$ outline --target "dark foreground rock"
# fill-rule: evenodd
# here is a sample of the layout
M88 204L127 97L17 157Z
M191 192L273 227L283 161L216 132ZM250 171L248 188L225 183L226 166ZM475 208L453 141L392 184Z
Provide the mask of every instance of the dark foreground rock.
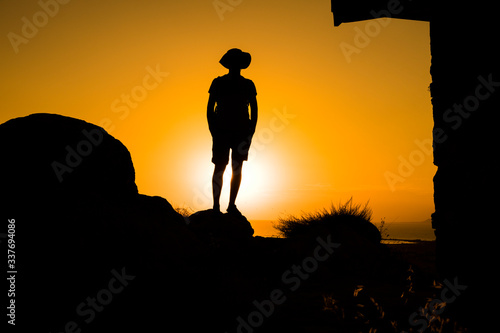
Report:
M99 127L81 120L50 114L36 114L11 120L0 126L0 179L3 228L0 232L6 234L9 220L15 224L15 288L15 320L18 331L51 332L145 332L156 331L209 332L304 332L327 331L332 328L347 332L354 326L357 331L367 331L343 319L341 312L325 313L325 297L333 295L351 305L352 291L361 284L375 283L375 294L398 303L405 284L407 265L399 260L394 261L380 244L376 232L363 226L337 224L335 228L317 229L293 239L253 237L253 230L247 218L201 211L185 219L175 211L166 199L138 194L132 160L126 147ZM385 328L391 321L385 320L378 328ZM406 312L401 318L407 323Z
M81 120L50 114L35 114L30 116L11 120L0 126L0 180L2 191L2 216L5 233L8 219L14 219L16 228L15 244L17 277L16 281L17 327L47 332L65 331L65 325L75 325L87 332L123 327L146 326L156 321L160 305L178 304L170 312L174 319L183 313L183 302L194 288L188 287L190 276L197 276L197 266L203 252L201 241L187 228L184 220L164 198L140 195L136 187L133 163L126 147L99 127Z
M229 247L236 247L240 244L247 244L254 234L254 231L249 221L243 216L237 216L227 213L223 214L218 212L216 213L211 209L203 211L200 211L190 215L188 219L189 229L193 231L197 236L212 248Z

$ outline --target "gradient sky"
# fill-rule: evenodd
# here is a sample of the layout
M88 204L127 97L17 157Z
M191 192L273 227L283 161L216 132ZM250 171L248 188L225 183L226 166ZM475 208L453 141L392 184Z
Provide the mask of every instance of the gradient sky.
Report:
M388 21L371 20L334 27L329 0L195 0L189 1L127 0L103 1L91 0L29 1L5 0L0 2L2 96L0 122L38 112L55 113L82 119L102 126L130 149L136 172L136 180L140 193L165 197L172 205L197 210L211 208L211 139L205 117L209 86L214 78L227 72L217 61L229 48L237 47L252 54L252 65L241 74L253 80L258 92L259 120L249 160L243 167L243 180L237 205L249 219L275 219L281 216L313 211L353 197L356 203L370 202L376 222L385 217L386 221L419 221L428 219L433 211L432 178L435 172L430 149L432 114L429 89L430 80L429 23L393 19ZM227 205L230 173L228 169L221 205Z

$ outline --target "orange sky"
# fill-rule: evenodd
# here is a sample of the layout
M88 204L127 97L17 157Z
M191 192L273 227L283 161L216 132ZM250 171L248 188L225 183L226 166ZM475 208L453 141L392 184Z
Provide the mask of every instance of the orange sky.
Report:
M431 81L428 23L398 20L351 23L334 28L329 0L234 0L158 1L150 0L82 1L54 0L28 1L2 0L0 10L2 93L0 122L37 112L59 113L101 125L129 148L135 166L137 183L140 193L163 196L174 205L200 210L211 208L211 139L205 117L208 89L213 78L227 72L217 61L229 48L238 47L252 54L252 65L241 74L253 80L258 91L259 121L249 159L243 168L243 180L237 205L249 219L275 219L280 216L319 209L353 196L355 202L371 201L375 221L418 221L427 219L433 211L432 178L435 171L430 150L432 114L428 87ZM227 205L229 184L226 180L221 206Z

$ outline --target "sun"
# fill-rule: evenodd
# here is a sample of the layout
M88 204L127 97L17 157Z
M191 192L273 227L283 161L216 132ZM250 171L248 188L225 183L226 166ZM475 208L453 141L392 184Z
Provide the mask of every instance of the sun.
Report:
M144 153L144 157L150 157L146 164L137 163L136 169L142 192L161 195L169 200L175 207L186 207L193 211L199 211L209 209L213 207L212 181L214 165L211 161L212 156L210 138L203 131L206 127L191 129L187 126L178 130L184 135L183 145L174 145L171 132L151 151ZM279 192L286 184L286 175L290 172L282 165L287 160L271 145L266 146L255 144L250 147L248 161L243 162L242 173L242 180L236 201L237 208L249 219L265 219L276 210L276 197L282 202L283 192ZM224 172L220 203L221 209L224 213L229 202L230 186L232 171L230 160Z
M254 212L265 210L269 204L269 195L275 188L277 183L278 177L273 164L266 156L255 154L250 154L248 161L244 162L242 170L242 180L236 203L239 208L243 211ZM224 180L223 193L221 197L221 203L229 197L229 193L231 174L231 168L228 166L224 175Z
M257 160L245 161L242 168L242 179L236 202L240 206L253 206L252 204L256 199L266 183L267 179L267 175L264 169L264 165ZM232 173L231 163L229 163L225 171L223 178L223 187L221 195L221 208L228 204L227 203L229 196Z

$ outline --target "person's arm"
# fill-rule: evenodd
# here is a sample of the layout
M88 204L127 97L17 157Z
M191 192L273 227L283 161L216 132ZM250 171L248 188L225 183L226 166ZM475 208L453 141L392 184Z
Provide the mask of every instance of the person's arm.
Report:
M209 98L207 105L207 119L210 131L211 132L212 132L214 124L215 112L215 107L216 101L212 93L211 95L210 93Z
M255 131L258 117L258 106L256 96L255 94L250 100L250 105L251 113L250 128L251 133L252 135Z
M209 124L215 115L215 105L216 101L213 95L211 94L210 93L209 98L207 105L207 119Z

